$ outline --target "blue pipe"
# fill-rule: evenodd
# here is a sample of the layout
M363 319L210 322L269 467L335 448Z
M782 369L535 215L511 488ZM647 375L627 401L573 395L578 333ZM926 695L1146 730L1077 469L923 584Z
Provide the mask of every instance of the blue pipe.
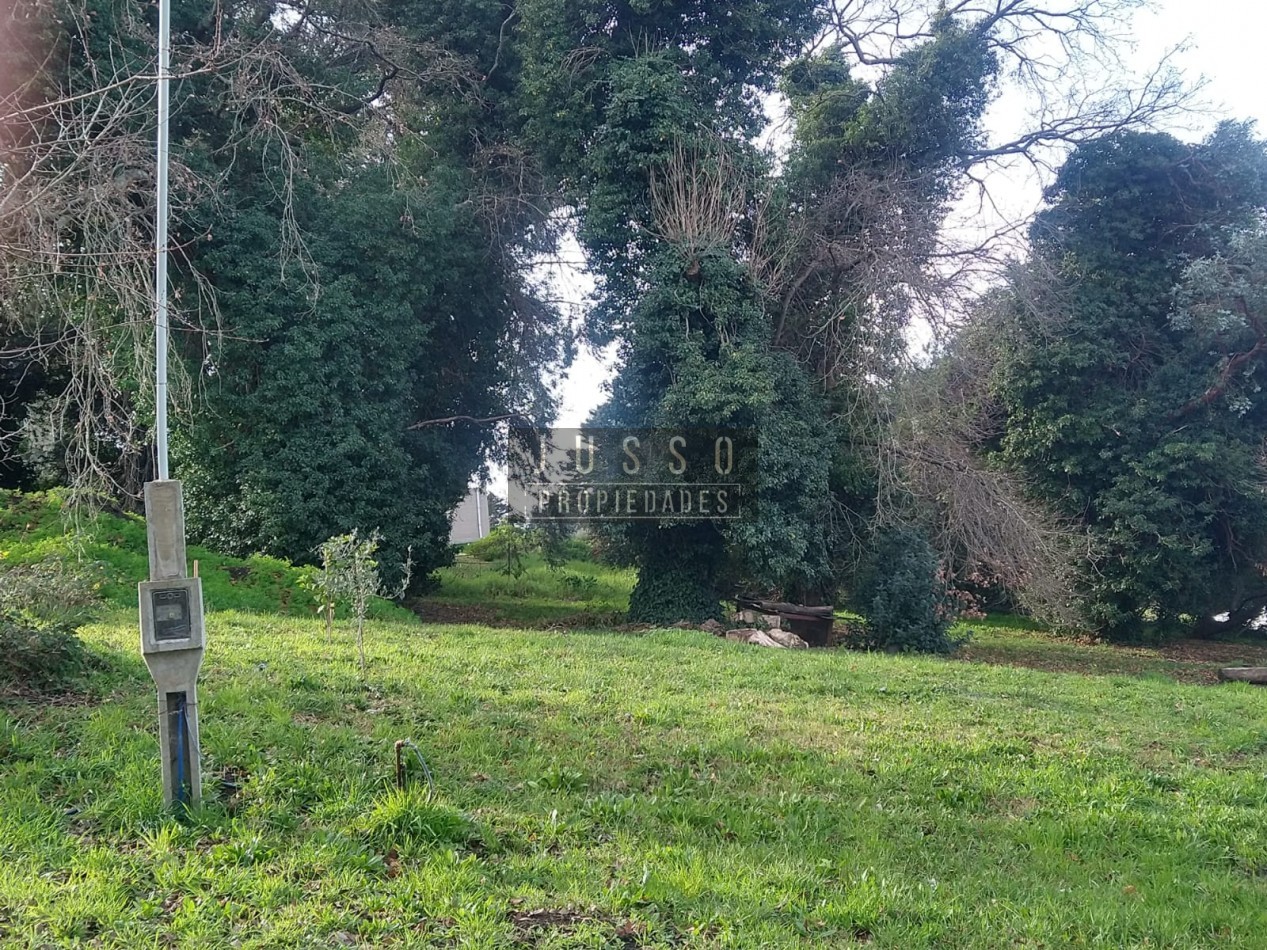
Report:
M188 805L190 796L189 779L186 770L188 750L188 714L186 702L186 694L182 692L177 695L176 706L176 777L175 800L184 805Z

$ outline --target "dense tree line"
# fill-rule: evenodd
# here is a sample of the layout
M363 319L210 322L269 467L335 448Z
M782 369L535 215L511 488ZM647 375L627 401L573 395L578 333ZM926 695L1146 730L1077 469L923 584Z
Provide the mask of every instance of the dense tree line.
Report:
M173 4L173 287L179 404L173 434L175 471L185 480L191 532L230 553L260 550L304 560L326 536L356 528L382 530L384 563L400 563L408 546L425 572L447 557L447 516L493 441L491 429L471 425L421 426L417 423L449 415L547 417L554 402L544 373L565 363L571 348L561 315L532 287L526 261L552 244L551 204L519 141L521 121L508 99L514 87L514 60L497 42L505 12L496 3L295 4L271 2ZM122 0L28 4L25 49L42 67L10 102L27 106L6 128L10 206L41 211L5 218L5 375L23 385L27 457L48 463L50 477L135 496L150 470L152 398L147 387L153 119L143 89L154 49L154 11ZM79 151L59 147L68 127L85 142ZM99 192L111 199L86 208L79 195ZM50 381L44 392L28 392L41 375Z
M1261 355L1263 148L1247 127L1228 125L1197 147L1137 130L1180 102L1181 92L1165 71L1100 93L1067 80L1084 60L1111 62L1117 27L1132 2L836 3L819 0L396 0L375 4L258 0L208 5L174 3L173 236L178 401L173 450L196 536L228 552L260 550L304 560L330 534L379 528L385 565L412 550L421 577L447 557L447 514L496 442L490 418L550 419L556 397L547 381L571 358L575 329L542 290L534 266L572 225L599 286L581 331L589 343L618 342L619 372L594 422L639 426L734 425L760 432L758 506L733 523L644 522L622 528L618 546L640 568L630 614L654 622L711 616L736 587L819 603L875 574L875 552L903 536L934 546L949 576L1056 619L1122 634L1207 625L1223 610L1234 627L1258 613L1267 519L1261 503L1256 373ZM153 125L148 97L155 13L121 0L23 0L5 54L0 291L1 478L16 486L52 479L133 496L150 473L152 398L147 382ZM1025 252L1000 286L965 310L962 292L989 249L949 245L942 225L953 203L1011 158L1054 167L1066 156ZM1010 138L986 135L982 116L1005 84L1025 86L1043 102L1034 122ZM911 366L907 340L922 325L951 340L932 365ZM782 150L759 147L772 100L787 113Z

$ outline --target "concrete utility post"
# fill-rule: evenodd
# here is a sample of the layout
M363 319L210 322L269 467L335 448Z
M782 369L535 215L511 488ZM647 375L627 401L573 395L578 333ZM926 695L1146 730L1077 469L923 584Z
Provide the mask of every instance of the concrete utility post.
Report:
M141 644L143 656L157 687L162 775L165 804L193 805L201 799L200 755L196 684L204 650L203 606L200 578L185 576L185 540L181 483L166 479L145 484L145 501L149 547L150 580L139 584Z
M147 483L144 490L149 554L149 581L139 583L141 651L157 687L162 778L165 804L193 805L201 799L201 769L196 684L204 647L203 607L200 579L187 577L182 485L168 476L167 382L168 321L167 282L170 0L160 0L157 76L158 108L155 279L155 435L157 480Z

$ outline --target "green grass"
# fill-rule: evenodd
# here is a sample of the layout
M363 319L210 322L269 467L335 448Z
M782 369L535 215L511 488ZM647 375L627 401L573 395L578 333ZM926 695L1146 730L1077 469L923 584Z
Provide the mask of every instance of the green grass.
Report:
M76 524L63 517L64 491L24 493L0 490L0 568L56 557L96 564L103 577L102 595L108 603L121 607L136 607L138 581L148 578L148 553L144 518L132 513L103 511ZM227 557L195 544L186 548L189 562L197 561L207 609L305 615L315 613L314 597L300 588L300 580L313 569L295 566L284 560L260 555L243 558ZM408 612L382 599L375 601L370 610L375 617L404 619Z
M331 947L340 945L470 947L915 947L1263 947L1267 930L1267 692L1242 685L1203 687L1151 676L1082 675L945 660L826 651L765 651L679 630L638 635L375 623L369 627L370 677L359 682L347 626L330 645L315 621L221 612L212 615L200 697L206 771L234 779L236 791L208 782L208 805L180 824L160 808L152 686L137 655L130 615L83 631L110 665L56 705L10 700L0 713L0 941L15 946ZM436 772L438 799L392 790L394 740L415 740Z
M488 623L512 623L535 627L563 621L571 625L608 626L622 621L635 579L634 570L609 567L591 561L575 560L552 570L538 554L528 554L523 557L524 573L518 578L507 575L499 562L484 562L468 556L459 555L454 565L437 571L439 588L416 603L423 618ZM572 580L580 578L593 578L592 583Z

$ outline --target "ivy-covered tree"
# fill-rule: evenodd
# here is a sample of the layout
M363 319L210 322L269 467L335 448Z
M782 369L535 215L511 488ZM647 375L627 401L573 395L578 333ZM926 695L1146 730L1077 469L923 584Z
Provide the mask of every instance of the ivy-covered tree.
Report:
M826 541L830 443L821 405L806 375L789 354L770 350L770 329L749 273L724 247L686 256L670 245L661 252L652 288L639 302L623 347L623 362L609 402L598 412L597 423L633 426L726 426L744 428L757 435L758 454L740 519L726 522L649 521L628 525L625 537L636 553L639 575L630 603L630 615L646 623L718 616L722 594L738 579L770 589L827 582Z
M826 535L832 580L850 587L876 516L912 518L910 483L885 481L905 469L909 457L894 451L907 438L894 423L893 395L906 353L909 328L923 304L941 294L940 276L931 263L940 249L940 231L948 209L967 181L964 174L984 140L981 122L999 66L992 26L942 14L932 17L926 36L894 57L877 80L868 83L854 77L850 50L835 44L795 60L786 69L782 85L794 123L786 166L752 230L752 259L764 289L764 303L773 331L772 347L792 354L821 390L831 444L829 531Z
M817 6L807 0L753 0L724 4L697 0L684 4L542 2L524 4L526 87L542 92L528 127L568 198L580 212L579 236L600 279L599 300L590 320L591 337L621 340L621 366L612 396L593 421L630 426L730 425L755 428L762 437L760 502L742 522L725 527L713 522L650 522L628 527L626 540L639 565L639 579L631 598L630 617L650 623L717 616L726 579L751 570L772 585L799 573L821 579L828 439L807 378L790 357L770 351L771 332L758 287L739 250L739 231L755 186L769 169L750 142L763 123L758 93L772 89L782 64L808 40L816 27Z
M1093 625L1117 637L1246 626L1267 600L1267 498L1262 491L1261 450L1267 431L1267 411L1256 397L1267 341L1260 332L1261 300L1249 293L1255 242L1242 232L1255 228L1267 204L1267 151L1248 125L1225 123L1201 144L1187 145L1166 134L1123 133L1081 147L1069 158L1048 194L1049 207L1032 227L1033 257L999 307L1007 332L999 330L994 391L1006 416L997 457L1026 480L1034 493L1088 527L1094 545L1083 572ZM1224 624L1212 619L1227 611L1232 615Z
M173 3L172 243L175 408L173 474L187 481L192 534L229 551L261 550L304 560L330 534L380 529L385 562L397 563L411 544L423 576L447 555L447 514L484 458L492 431L446 417L548 416L554 403L542 371L565 363L568 350L559 313L533 290L529 261L552 241L551 201L521 143L515 56L503 29L511 5L470 0L356 6L264 0L208 5ZM149 469L153 122L149 90L155 16L120 0L63 0L30 11L48 50L46 73L22 85L20 121L4 127L0 181L21 200L5 201L0 243L23 242L26 253L4 261L3 323L49 344L32 357L52 366L49 416L77 424L65 477L135 494ZM45 209L31 221L7 213L16 206ZM52 261L48 248L80 250Z
M673 29L661 29L665 47L638 50L607 66L610 84L578 165L583 238L604 278L599 329L620 336L622 363L612 398L597 421L630 425L740 424L760 433L757 502L745 516L724 526L662 522L629 527L640 570L630 614L654 622L716 614L720 596L735 582L813 601L832 596L835 571L875 489L866 482L875 424L847 409L870 383L867 376L900 346L904 313L885 324L879 311L902 309L895 299L927 263L946 204L955 192L954 173L973 142L996 62L983 33L945 17L927 41L897 59L875 86L854 80L841 47L786 62L781 71L795 126L786 168L778 172L748 143L759 121L748 102L717 98L698 78L711 76L710 46L672 47ZM752 84L773 81L771 56L791 49L785 42L749 63ZM780 14L789 23L803 22L790 4Z

